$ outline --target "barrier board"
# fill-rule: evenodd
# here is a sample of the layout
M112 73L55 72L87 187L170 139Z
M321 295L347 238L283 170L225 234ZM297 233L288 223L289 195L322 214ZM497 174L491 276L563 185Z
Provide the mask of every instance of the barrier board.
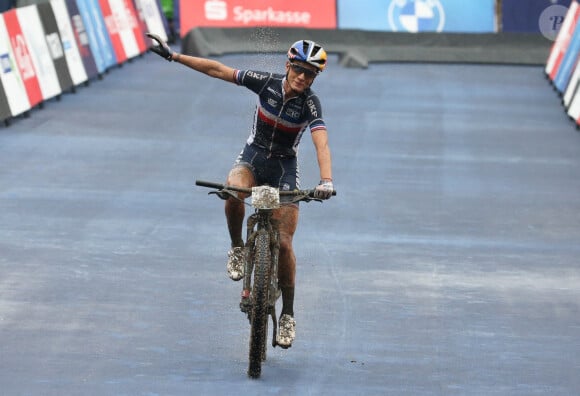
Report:
M568 109L573 98L577 93L578 87L580 80L580 63L576 62L573 73L572 74L563 96L563 104L566 109Z
M159 35L163 40L167 41L168 39L167 31L164 25L160 9L158 4L156 0L135 0L135 4L138 12L140 13L141 17L144 21L147 28L147 32L151 32ZM150 42L149 39L146 43Z
M502 31L507 32L529 32L538 33L542 32L540 24L547 23L543 28L554 30L555 36L560 28L566 14L565 11L570 6L571 0L501 0L501 21ZM545 22L542 17L546 17ZM561 14L562 10L565 13Z
M119 21L117 17L113 15L109 1L110 0L98 0L103 17L110 39L116 57L117 63L124 63L127 59L127 55L124 48L120 35L120 30Z
M136 10L133 0L122 0L125 10L128 20L129 18L128 24L131 29L136 42L138 55L147 51L148 48L146 44L146 40L144 24L142 24Z
M338 24L338 29L353 29L404 32L457 32L474 33L495 32L495 0L479 0L475 1L455 0L364 0L337 0Z
M1 78L0 81L0 121L5 121L11 118L12 116L9 105L7 95L5 90Z
M47 100L53 98L61 93L61 89L54 63L50 54L36 4L28 6L17 8L16 11L24 37L30 52L30 56L38 77L38 80L42 94L43 100Z
M30 106L24 82L20 74L13 49L10 42L10 38L3 16L0 14L0 79L4 90L6 94L6 102L11 116L16 116L29 110ZM3 119L7 119L4 112Z
M550 51L545 70L546 74L553 82L555 78L569 44L572 36L577 24L580 13L580 5L575 1L572 2L554 43Z
M57 75L61 90L62 91L69 91L73 86L73 82L69 70L62 41L55 16L50 3L46 2L44 3L39 3L37 7L49 52L52 58Z
M578 95L576 91L571 100L569 106L567 110L567 114L569 117L575 121L576 125L580 125L580 95Z
M66 5L70 19L70 22L74 36L74 40L83 64L85 71L87 75L87 79L91 79L98 76L99 72L90 46L88 34L78 8L76 0L65 0Z
M73 86L76 86L84 82L88 79L79 50L77 46L65 0L51 0L50 3L60 35L62 45L66 64L70 74Z
M109 8L112 19L111 25L115 24L115 27L119 41L122 47L126 59L132 58L139 55L139 49L134 32L134 25L136 25L135 18L130 14L128 9L125 6L125 0L101 0L101 3L108 3Z
M30 106L33 107L39 104L43 98L36 70L32 60L31 54L23 34L17 14L16 8L2 14L10 40L11 46L14 52L16 63L18 67L20 76L25 87Z
M148 32L148 29L146 21L142 11L138 6L136 0L125 0L127 6L133 8L133 12L136 17L136 21L137 25L136 29L134 30L141 53L143 53L147 51L149 47L149 40L146 36L146 32Z
M563 55L561 63L553 81L556 88L559 92L563 93L566 89L572 73L576 65L580 51L580 24L576 24L574 31L567 47L566 51Z
M91 50L96 64L98 73L103 73L109 68L117 64L117 61L108 31L105 25L104 19L97 0L77 0L77 5L87 33Z
M273 0L266 2L259 0L207 0L203 1L180 1L180 24L183 34L196 27L241 27L264 26L287 27L322 28L336 29L337 25L336 16L336 0L330 0L294 0L290 2L282 0ZM357 0L356 3L362 6L361 2Z

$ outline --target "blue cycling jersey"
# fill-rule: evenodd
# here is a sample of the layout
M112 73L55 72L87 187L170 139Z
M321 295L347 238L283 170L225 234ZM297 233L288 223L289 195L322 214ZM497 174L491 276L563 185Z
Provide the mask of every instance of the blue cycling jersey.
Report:
M236 70L234 76L236 83L253 91L258 95L258 100L252 130L246 143L257 146L267 151L270 156L277 157L296 157L300 140L307 127L312 132L322 129L326 129L318 96L309 88L299 95L288 99L284 98L283 84L285 79L285 75L248 70Z

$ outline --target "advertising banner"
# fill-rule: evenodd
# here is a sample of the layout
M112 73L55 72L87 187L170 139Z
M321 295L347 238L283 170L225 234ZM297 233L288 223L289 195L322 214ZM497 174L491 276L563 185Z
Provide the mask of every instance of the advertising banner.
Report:
M141 21L136 10L133 0L122 0L124 5L127 16L130 20L128 24L132 30L137 46L137 50L139 54L146 52L148 48L146 44L145 35L145 25Z
M552 46L546 65L545 72L552 81L554 80L563 59L564 55L567 50L578 21L580 14L580 7L576 1L573 1L570 6L554 43Z
M23 34L15 8L3 14L4 20L10 40L11 46L14 52L16 62L18 69L26 90L30 106L33 107L40 103L43 99L37 74L33 63L31 54Z
M36 4L29 6L21 7L16 9L17 16L19 20L22 31L29 50L31 59L37 74L44 101L54 97L61 93L61 89L54 63L48 47Z
M101 2L108 2L112 18L112 22L106 19L107 26L112 25L116 29L118 37L123 48L124 53L127 59L140 55L139 49L134 31L134 29L137 25L135 16L130 14L130 11L125 6L125 0L101 0Z
M475 1L455 0L367 0L363 1L355 0L337 0L338 25L339 29L355 29L381 31L408 32L412 33L423 32L455 32L474 33L495 32L495 0L479 0Z
M5 121L10 118L12 116L9 105L7 95L4 89L3 84L1 78L0 80L0 121Z
M44 32L47 45L50 54L52 58L57 75L61 90L63 91L67 91L73 87L73 82L68 67L60 34L54 13L50 4L51 3L39 3L37 6L38 11Z
M124 22L118 13L113 14L110 0L98 0L105 23L106 28L107 28L116 57L118 63L124 63L128 59L121 35L122 25Z
M145 33L149 31L145 17L143 12L138 4L138 0L125 0L127 4L133 7L133 11L136 16L137 27L135 30L135 36L136 34L138 44L142 53L148 50L149 46L149 40ZM138 34L141 34L141 39L139 39Z
M0 15L0 79L6 95L6 103L11 116L16 116L30 110L30 105L24 82L21 77L17 64L15 55L10 42L10 37L8 33L6 25L4 21L3 15ZM9 117L3 116L3 120Z
M580 125L580 96L577 91L578 86L576 86L576 90L573 94L568 107L567 109L567 113L569 117L573 119L577 125Z
M102 73L112 66L116 65L117 61L108 31L105 25L104 19L97 0L77 0L77 5L87 33L90 46L97 68L98 73Z
M509 32L540 32L541 24L545 23L547 28L557 33L562 23L568 7L570 6L571 0L502 0L501 5L502 31Z
M53 98L62 92L52 57L49 50L36 5L35 4L15 9L22 32L30 53L30 58L34 66L42 94L42 99L47 100Z
M188 31L195 27L244 27L267 26L283 27L324 28L333 29L337 28L336 17L336 0L294 0L290 2L282 0L272 0L267 2L258 0L218 0L190 1L182 0L180 4L180 27L182 36L186 35ZM366 2L357 0L352 1L362 7L366 6Z
M576 61L576 65L574 66L574 70L571 76L564 93L563 98L563 105L567 110L574 96L576 96L580 80L580 63Z
M167 41L168 39L167 31L164 25L162 16L160 8L156 0L135 0L136 7L138 12L141 16L145 22L147 28L147 32L151 32L159 35L163 40Z
M85 71L87 75L87 79L91 79L98 76L99 72L90 46L88 34L82 17L78 8L76 0L65 0L66 5L70 19L71 26L73 30L74 38L76 45L82 60Z
M580 24L576 24L576 28L574 30L566 51L563 55L561 63L553 81L554 85L558 91L562 93L565 91L572 73L576 65L580 51Z
M60 35L66 63L70 74L73 86L79 85L87 80L87 76L79 50L77 46L65 0L51 0L50 3Z

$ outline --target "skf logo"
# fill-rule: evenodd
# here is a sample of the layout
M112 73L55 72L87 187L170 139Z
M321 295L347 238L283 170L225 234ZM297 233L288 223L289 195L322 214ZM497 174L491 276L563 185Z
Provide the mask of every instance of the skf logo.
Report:
M430 32L442 32L445 24L445 15L444 10L439 0L391 0L388 10L388 19L390 27L394 31L412 32L412 33L429 31Z
M314 117L318 117L318 116L315 104L314 104L313 100L309 99L307 102L307 106L308 106L311 113Z
M222 20L226 20L228 15L227 9L227 5L226 1L220 0L206 0L204 8L205 10L205 15L206 19L211 20L215 20L219 21Z
M262 80L268 77L265 75L261 75L256 73L252 71L248 71L247 73L249 77L256 78L254 79Z

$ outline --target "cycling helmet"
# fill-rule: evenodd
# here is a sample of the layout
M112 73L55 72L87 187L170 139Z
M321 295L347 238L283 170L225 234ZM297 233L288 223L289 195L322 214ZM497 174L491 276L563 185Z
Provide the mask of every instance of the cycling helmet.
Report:
M296 60L308 63L316 68L318 73L322 72L326 66L327 58L327 53L320 45L310 40L299 40L292 45L288 51L288 59L292 61Z

